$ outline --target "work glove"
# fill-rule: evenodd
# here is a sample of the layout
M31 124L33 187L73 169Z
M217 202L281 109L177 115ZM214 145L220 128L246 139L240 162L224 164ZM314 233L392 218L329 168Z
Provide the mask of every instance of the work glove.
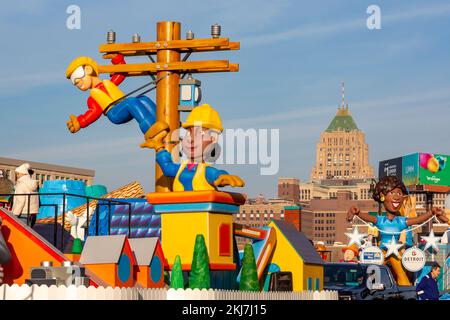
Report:
M231 186L234 187L242 187L245 185L245 181L243 180L239 177L235 175L226 174L222 174L214 181L214 185L217 187Z
M81 128L80 124L76 116L72 114L68 117L70 117L70 119L67 123L67 127L70 132L74 134L74 133L78 132Z

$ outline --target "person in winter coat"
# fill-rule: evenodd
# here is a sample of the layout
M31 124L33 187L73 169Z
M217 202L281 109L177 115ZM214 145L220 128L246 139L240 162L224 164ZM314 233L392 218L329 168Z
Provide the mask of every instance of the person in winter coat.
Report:
M437 279L440 273L441 268L439 264L435 263L431 267L431 272L423 277L417 286L416 289L419 300L439 300L439 290L438 288Z
M33 227L36 220L36 216L38 212L39 208L39 197L36 195L32 196L15 196L14 195L12 213L28 223L29 226ZM38 185L38 181L32 179L29 174L30 166L28 163L25 163L15 169L16 177L15 194L26 194L37 193Z

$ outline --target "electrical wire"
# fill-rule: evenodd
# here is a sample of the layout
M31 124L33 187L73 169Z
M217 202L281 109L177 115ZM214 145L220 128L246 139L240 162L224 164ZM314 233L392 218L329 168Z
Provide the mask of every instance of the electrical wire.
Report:
M440 221L434 215L421 224L417 225L416 226L412 228L406 229L407 232L415 230L423 226L428 223L432 220L435 219L436 223L440 223ZM381 233L393 235L399 235L403 232L391 232L378 229L379 232ZM357 218L365 225L369 227L372 227L372 225L368 223L359 217L360 216L355 215L353 218L353 221L356 217Z
M168 72L167 74L162 77L158 78L143 85L126 94L120 98L113 101L105 108L105 112L118 103L132 95L153 84L154 86L139 94L138 96L141 96L157 88L157 83L171 74L171 72Z

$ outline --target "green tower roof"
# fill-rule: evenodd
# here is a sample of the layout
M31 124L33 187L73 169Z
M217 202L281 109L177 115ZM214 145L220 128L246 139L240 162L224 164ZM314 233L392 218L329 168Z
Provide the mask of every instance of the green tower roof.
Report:
M344 131L349 132L355 130L359 130L349 111L348 106L344 107L339 107L337 113L331 122L326 130L326 132L340 131Z

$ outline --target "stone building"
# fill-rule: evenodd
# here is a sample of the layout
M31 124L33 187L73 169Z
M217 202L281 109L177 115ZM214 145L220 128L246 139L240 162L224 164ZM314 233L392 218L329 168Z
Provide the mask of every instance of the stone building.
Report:
M342 105L338 107L338 111L325 131L321 133L319 142L316 148L316 163L312 170L311 177L311 181L317 181L329 179L365 179L374 177L374 171L369 162L369 149L368 145L365 141L365 135L357 126L349 110L348 104L345 104L344 93L343 96Z

